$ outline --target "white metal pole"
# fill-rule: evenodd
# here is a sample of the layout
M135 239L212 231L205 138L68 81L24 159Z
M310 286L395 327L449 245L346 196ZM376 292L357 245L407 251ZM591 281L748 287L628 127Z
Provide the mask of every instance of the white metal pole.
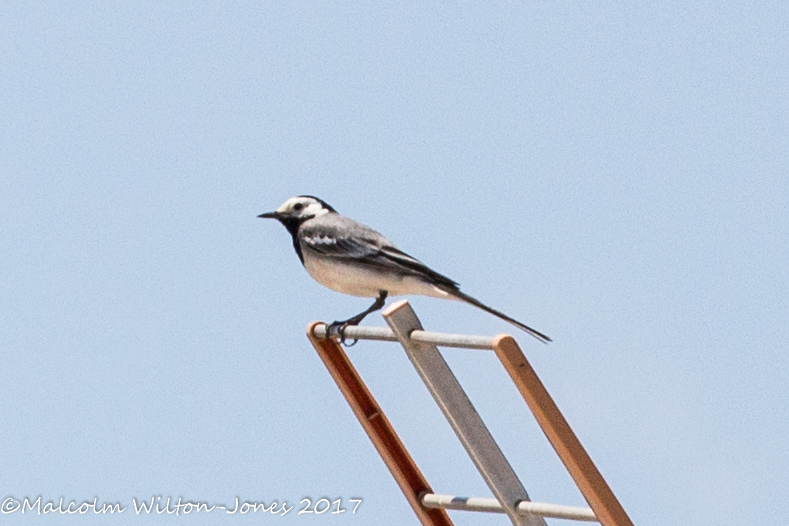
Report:
M470 335L451 334L419 330L412 332L411 339L417 342L426 343L447 347L492 350L495 337L476 336ZM355 340L399 341L393 331L385 327L363 326L348 326L345 331L346 340ZM327 326L322 323L315 326L313 330L314 336L318 338L327 338Z
M422 496L421 502L425 507L497 513L505 513L501 505L496 499L490 498L460 497L449 495L426 494ZM521 501L516 507L518 513L525 516L532 515L550 518L564 519L580 521L598 522L594 512L589 508L553 504Z

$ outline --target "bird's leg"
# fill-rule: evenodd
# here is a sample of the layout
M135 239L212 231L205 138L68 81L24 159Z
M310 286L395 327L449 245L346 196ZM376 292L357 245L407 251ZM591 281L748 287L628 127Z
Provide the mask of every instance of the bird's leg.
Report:
M385 304L388 292L380 289L378 298L375 301L368 309L344 321L335 321L327 327L327 335L330 337L337 337L342 344L346 344L345 337L345 331L348 326L356 326L368 315L373 312L382 308ZM346 345L350 346L355 344L357 340L354 340L353 343Z

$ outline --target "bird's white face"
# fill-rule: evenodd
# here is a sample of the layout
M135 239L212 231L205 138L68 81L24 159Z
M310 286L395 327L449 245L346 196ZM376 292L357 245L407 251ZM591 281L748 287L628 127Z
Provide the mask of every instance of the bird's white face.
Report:
M317 217L330 212L330 210L324 207L320 201L310 197L299 196L288 199L275 211L285 217L299 218L313 216Z

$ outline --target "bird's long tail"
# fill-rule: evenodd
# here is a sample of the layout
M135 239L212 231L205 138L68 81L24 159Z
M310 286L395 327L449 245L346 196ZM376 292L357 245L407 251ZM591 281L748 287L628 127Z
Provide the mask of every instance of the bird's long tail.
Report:
M518 321L495 309L484 304L478 300L456 289L451 289L447 287L439 287L449 294L461 300L471 304L510 323L523 330L543 343L547 343L552 341L550 337Z

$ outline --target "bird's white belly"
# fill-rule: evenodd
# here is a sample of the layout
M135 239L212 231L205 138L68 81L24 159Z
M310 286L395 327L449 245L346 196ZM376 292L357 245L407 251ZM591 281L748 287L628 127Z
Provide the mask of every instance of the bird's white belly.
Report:
M431 296L445 298L451 297L445 292L417 278L408 276L403 277L371 270L360 265L345 264L337 261L324 259L313 256L305 250L305 268L314 279L323 285L333 290L346 294L363 297L378 297L381 290L387 291L390 296L394 296L410 294Z

